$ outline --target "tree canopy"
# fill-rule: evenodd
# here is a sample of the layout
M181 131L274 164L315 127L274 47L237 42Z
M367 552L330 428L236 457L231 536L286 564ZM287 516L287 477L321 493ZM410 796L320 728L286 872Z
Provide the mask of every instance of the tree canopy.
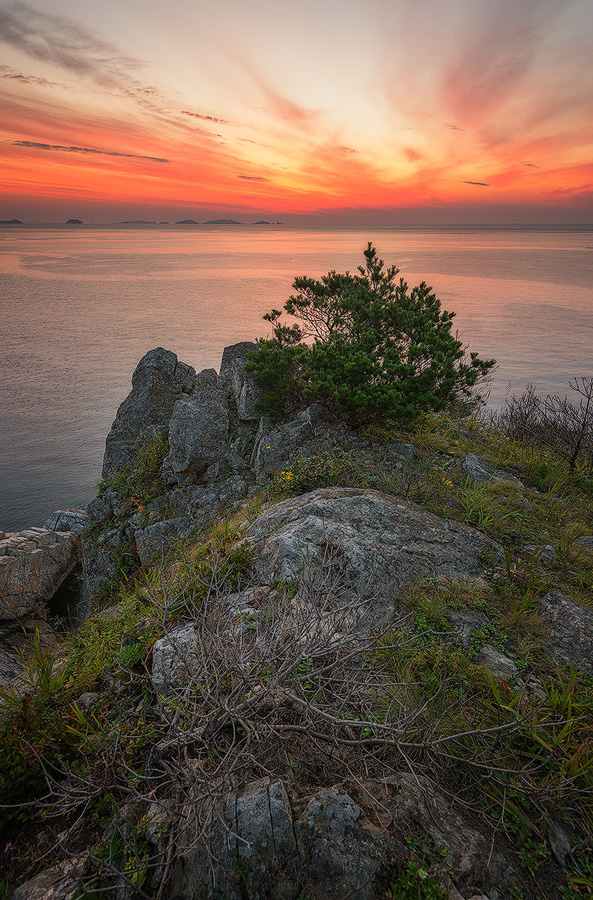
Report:
M357 426L386 418L410 423L423 412L442 409L457 399L474 396L476 386L495 365L495 360L483 360L474 352L469 354L452 329L453 312L443 310L431 287L424 282L410 289L395 266L386 267L370 242L364 252L365 261L354 274L331 271L319 279L298 276L293 283L294 292L284 305L284 312L293 318L292 324L282 321L282 311L274 309L263 317L273 324L273 337L260 340L249 365L264 393L260 408L275 418L285 417L305 403L319 402L332 412Z

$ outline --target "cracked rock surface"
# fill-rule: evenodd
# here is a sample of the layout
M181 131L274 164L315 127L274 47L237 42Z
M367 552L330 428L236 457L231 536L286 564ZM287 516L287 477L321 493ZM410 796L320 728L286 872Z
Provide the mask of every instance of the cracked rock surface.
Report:
M79 541L76 533L52 531L44 528L29 528L17 533L8 533L0 542L0 620L12 620L28 614L51 598L79 560Z
M255 578L261 584L294 579L306 571L321 569L330 557L333 566L362 597L370 598L387 611L392 608L400 589L414 579L441 576L481 576L488 565L503 562L503 553L499 545L471 527L428 513L415 504L369 489L323 488L276 504L260 515L247 531L247 541L256 548Z

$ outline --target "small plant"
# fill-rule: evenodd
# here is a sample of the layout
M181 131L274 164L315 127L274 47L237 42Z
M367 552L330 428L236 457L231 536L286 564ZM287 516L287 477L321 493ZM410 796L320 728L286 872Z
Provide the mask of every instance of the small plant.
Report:
M477 484L468 483L460 498L465 511L465 521L469 524L476 525L481 528L486 528L492 521L492 514L489 507L489 499L485 490Z
M414 859L409 859L404 870L396 882L390 886L391 900L430 900L447 900L449 892L439 884L429 873L427 869L417 863Z

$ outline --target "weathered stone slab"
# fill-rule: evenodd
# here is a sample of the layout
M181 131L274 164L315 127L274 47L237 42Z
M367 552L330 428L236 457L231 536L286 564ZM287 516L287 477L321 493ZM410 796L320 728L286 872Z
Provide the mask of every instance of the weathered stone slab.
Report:
M7 535L0 543L0 619L15 619L28 614L41 604L49 601L79 560L79 541L76 534L50 531L43 529L27 529L19 533Z

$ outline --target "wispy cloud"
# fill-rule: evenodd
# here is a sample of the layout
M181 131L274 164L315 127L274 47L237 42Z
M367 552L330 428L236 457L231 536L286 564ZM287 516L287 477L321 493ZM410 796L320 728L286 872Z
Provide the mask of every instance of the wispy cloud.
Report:
M474 181L463 181L464 185L465 184L480 186L490 186L489 183L480 182Z
M463 132L466 130L465 129L459 126L452 123L446 123L444 127L450 130Z
M15 146L51 151L95 155L124 158L130 158L163 163L168 163L169 159L114 151L109 151L85 147L59 145L25 140L17 140L11 142Z
M239 179L256 182L269 182L269 179L261 176L242 175L243 174L238 176Z
M203 114L198 113L187 110L182 110L182 114L190 117L209 122L220 124L230 124L227 120L209 115Z
M0 41L20 51L31 58L50 63L81 76L88 77L99 84L107 86L114 86L119 84L123 75L128 75L140 67L140 61L122 54L116 46L96 33L71 19L39 10L23 2L15 2L0 9Z
M19 72L11 67L6 65L0 65L0 78L17 82L23 84L34 85L44 87L65 87L61 83L49 80L45 78Z

